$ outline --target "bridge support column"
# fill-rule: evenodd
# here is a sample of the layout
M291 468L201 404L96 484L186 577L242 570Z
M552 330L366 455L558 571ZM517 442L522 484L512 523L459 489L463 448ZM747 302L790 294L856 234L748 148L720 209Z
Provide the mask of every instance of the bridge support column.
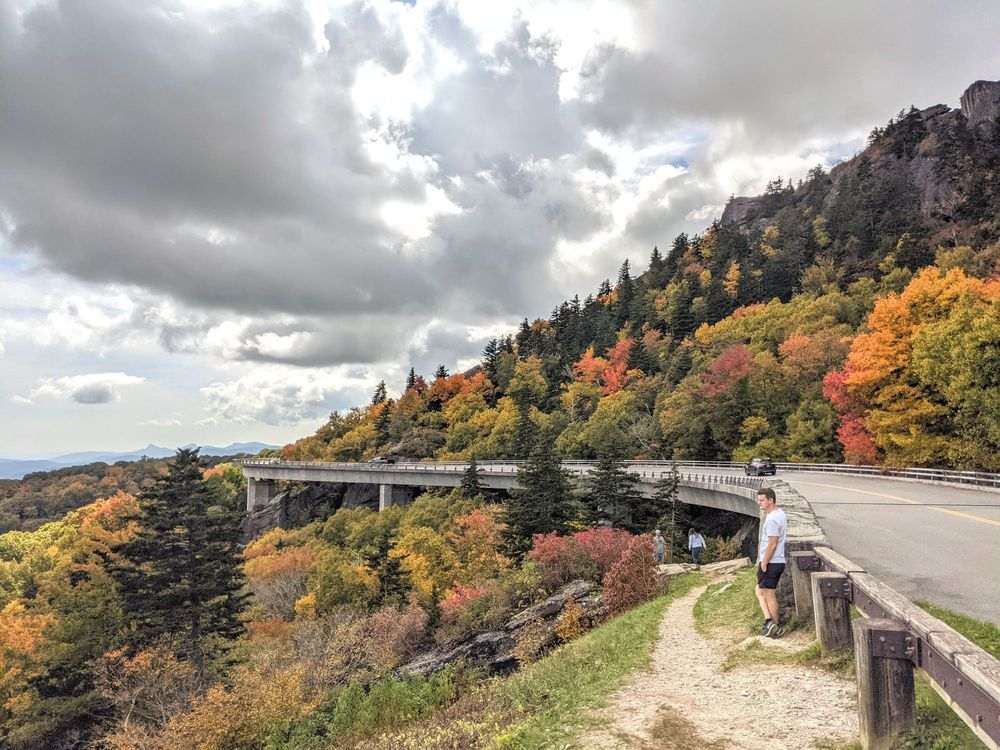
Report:
M256 508L261 507L269 503L276 493L276 483L272 480L264 480L249 478L247 480L247 512L252 513Z
M393 485L389 484L379 484L379 510L380 512L391 506L393 503Z
M911 659L914 642L903 623L886 619L860 619L852 623L858 690L859 732L863 750L888 750L897 746L898 739L913 728L915 715L914 666Z

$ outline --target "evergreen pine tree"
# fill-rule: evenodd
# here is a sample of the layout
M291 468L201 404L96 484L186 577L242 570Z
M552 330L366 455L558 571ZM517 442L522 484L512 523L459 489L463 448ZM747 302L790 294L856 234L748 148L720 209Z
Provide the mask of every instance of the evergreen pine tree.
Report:
M371 401L372 405L377 405L384 402L387 397L386 383L381 379L375 390Z
M467 468L464 473L461 484L461 494L465 497L470 499L483 494L484 488L481 481L479 469L475 457L472 457Z
M535 427L530 418L530 403L525 395L520 394L516 399L516 406L517 410L513 448L514 458L518 460L526 460L532 453L535 441Z
M627 323L631 318L632 308L635 296L635 291L633 281L630 274L629 262L627 258L620 268L617 287L618 295L616 317L616 322L619 329Z
M417 380L417 376L413 367L411 367L408 374L406 382L405 390L407 391L415 387Z
M377 446L383 445L389 442L390 436L391 412L393 403L390 399L379 413L375 420L374 426Z
M210 486L203 479L197 450L179 449L166 474L139 496L139 529L135 537L115 550L123 561L110 569L121 594L124 615L129 626L125 639L132 652L160 641L169 644L180 658L190 661L200 676L205 674L210 661L226 653L228 646L245 631L240 616L246 604L239 543L240 515L220 508Z
M571 479L554 452L554 435L547 431L536 443L530 459L520 470L518 476L518 488L512 492L506 508L506 535L510 548L517 553L522 553L530 548L533 534L566 533L574 516L574 504Z
M584 501L590 521L595 524L604 523L636 533L643 530L637 523L636 512L640 502L637 478L627 470L619 451L607 450L600 456L597 464L587 478L587 494Z
M654 246L650 258L648 272L649 281L648 286L651 288L659 288L666 282L665 273L666 269L664 260L657 246Z
M449 374L448 371L442 363L435 372L435 379L447 378Z

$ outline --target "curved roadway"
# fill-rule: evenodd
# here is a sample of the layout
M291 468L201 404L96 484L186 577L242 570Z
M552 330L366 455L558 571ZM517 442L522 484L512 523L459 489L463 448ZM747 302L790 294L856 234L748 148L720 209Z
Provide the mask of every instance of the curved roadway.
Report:
M912 600L926 601L1000 625L1000 492L879 478L830 473L779 471L777 478L785 480L809 501L832 547Z

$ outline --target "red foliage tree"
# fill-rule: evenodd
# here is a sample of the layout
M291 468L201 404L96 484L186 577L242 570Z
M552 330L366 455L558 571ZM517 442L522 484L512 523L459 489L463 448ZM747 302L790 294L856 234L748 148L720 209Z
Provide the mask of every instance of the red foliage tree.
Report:
M649 535L642 535L632 539L623 555L612 567L603 580L603 596L610 613L617 614L625 611L654 597L659 591L656 575L656 563L652 539Z

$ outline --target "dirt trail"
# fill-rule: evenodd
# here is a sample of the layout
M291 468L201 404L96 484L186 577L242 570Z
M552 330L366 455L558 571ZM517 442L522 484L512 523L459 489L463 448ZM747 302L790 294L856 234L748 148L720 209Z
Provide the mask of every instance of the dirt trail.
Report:
M781 665L756 665L737 668L725 673L720 670L729 644L704 638L694 627L693 606L706 587L698 588L672 603L665 614L650 668L637 674L612 697L609 707L600 713L606 726L583 737L576 747L592 750L610 750L614 748L633 748L647 750L684 746L652 740L650 733L662 708L668 708L688 721L706 744L715 742L728 750L767 750L812 748L817 740L847 739L857 735L855 691L851 682L824 671L808 667Z

